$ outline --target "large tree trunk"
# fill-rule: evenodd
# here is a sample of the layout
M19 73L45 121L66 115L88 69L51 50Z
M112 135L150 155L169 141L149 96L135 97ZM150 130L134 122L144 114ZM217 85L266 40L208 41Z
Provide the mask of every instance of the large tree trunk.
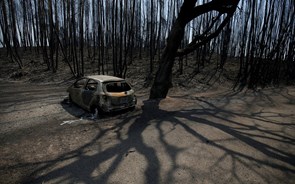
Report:
M185 25L181 19L182 18L178 18L174 24L171 31L167 41L167 45L162 55L159 68L158 69L153 85L151 89L150 96L151 99L160 98L165 98L168 92L168 91L172 84L172 70L174 63L176 53L179 46L180 45L183 38L184 37Z
M174 23L170 32L167 40L167 44L163 52L160 62L153 85L150 92L150 99L163 98L165 98L167 94L169 89L172 85L172 69L174 65L174 62L178 47L179 47L184 36L185 28L186 25L191 19L190 15L193 11L196 0L192 0L194 1L184 1L179 14L178 17Z

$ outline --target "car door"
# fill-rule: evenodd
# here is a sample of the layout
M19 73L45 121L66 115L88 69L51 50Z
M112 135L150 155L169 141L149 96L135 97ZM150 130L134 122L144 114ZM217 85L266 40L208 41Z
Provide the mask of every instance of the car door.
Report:
M82 93L84 90L86 84L88 80L87 78L81 78L83 79L79 79L75 82L71 91L71 97L72 101L78 105L83 107L82 98Z
M82 92L82 99L83 107L89 110L91 110L91 106L96 103L96 95L95 95L97 91L98 83L98 82L92 79L89 79L89 80L85 86L85 87Z

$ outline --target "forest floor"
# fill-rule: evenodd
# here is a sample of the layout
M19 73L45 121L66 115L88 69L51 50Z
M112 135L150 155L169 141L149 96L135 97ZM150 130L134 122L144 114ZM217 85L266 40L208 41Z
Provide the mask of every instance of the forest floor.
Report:
M130 69L127 78L134 86L139 100L135 110L111 114L92 120L89 113L64 100L67 95L66 88L73 80L67 68L61 63L62 72L53 74L49 71L45 71L44 66L36 59L31 59L29 55L25 61L25 68L21 71L17 70L14 64L9 63L2 54L0 60L1 67L0 94L0 183L187 183L294 183L295 179L295 86L289 86L261 89L255 91L245 90L239 92L231 90L234 64L229 62L226 71L220 75L216 74L214 69L210 68L193 77L194 71L185 70L184 74L178 75L176 70L174 77L174 86L170 91L168 97L162 100L148 100L149 88L144 88L146 68L139 63L135 63Z

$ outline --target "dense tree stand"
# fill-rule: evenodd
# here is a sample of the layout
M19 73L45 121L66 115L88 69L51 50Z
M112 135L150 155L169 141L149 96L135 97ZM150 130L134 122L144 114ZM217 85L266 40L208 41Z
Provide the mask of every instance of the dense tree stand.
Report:
M66 71L61 67L66 64L72 75L77 78L86 75L101 74L129 78L135 81L140 81L144 88L152 85L150 99L165 98L173 82L175 68L179 67L176 74L179 79L188 76L193 77L213 69L212 76L206 83L214 77L228 77L235 82L234 89L242 90L244 88L256 89L283 84L292 85L295 81L295 0L289 0L198 0L131 0L127 1L119 0L106 1L86 0L77 0L73 1L65 0L0 0L0 61L9 61L20 74L25 73L36 64L40 64L42 73L50 71L57 74ZM7 76L14 75L14 71L9 69L9 65L3 64L3 69L7 70ZM227 72L233 69L237 75L219 75L223 70ZM230 61L234 65L229 65ZM141 76L136 76L139 72Z

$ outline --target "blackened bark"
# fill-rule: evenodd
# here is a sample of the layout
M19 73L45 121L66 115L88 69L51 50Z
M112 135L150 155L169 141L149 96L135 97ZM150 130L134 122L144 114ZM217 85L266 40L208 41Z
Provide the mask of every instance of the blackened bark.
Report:
M168 92L168 91L172 84L172 70L174 63L175 55L180 44L184 36L185 24L183 24L181 18L178 18L174 24L169 36L168 39L166 48L165 48L161 58L160 65L156 74L156 75L153 86L152 86L150 94L150 99L161 98L165 98Z

